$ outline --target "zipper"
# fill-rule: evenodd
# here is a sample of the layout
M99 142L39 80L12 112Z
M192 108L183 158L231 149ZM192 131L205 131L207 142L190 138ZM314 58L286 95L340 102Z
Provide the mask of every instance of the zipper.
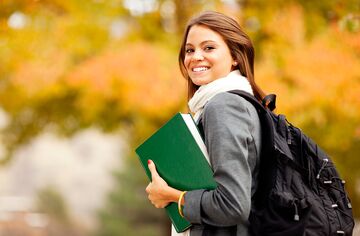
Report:
M320 179L320 176L322 171L326 166L329 161L326 157L324 160L323 158L323 162L321 167L316 177L316 179Z
M300 219L298 211L298 207L296 202L294 199L293 203L295 210L294 219L295 221L299 221Z

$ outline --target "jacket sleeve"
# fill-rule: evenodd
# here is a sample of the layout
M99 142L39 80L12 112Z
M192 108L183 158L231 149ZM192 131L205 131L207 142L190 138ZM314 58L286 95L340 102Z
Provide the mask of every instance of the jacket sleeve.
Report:
M228 93L221 93L212 98L206 106L203 115L203 124L205 137L205 141L214 173L214 178L218 185L215 190L197 190L187 192L185 196L184 214L186 219L195 224L205 224L223 227L239 224L246 224L249 216L251 204L251 187L252 175L250 162L256 160L257 154L254 139L252 133L254 122L248 109L249 103L239 96Z

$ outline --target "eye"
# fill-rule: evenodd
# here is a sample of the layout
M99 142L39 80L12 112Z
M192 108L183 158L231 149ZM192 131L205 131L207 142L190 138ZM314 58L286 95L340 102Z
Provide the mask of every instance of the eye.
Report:
M210 51L216 48L212 46L207 46L203 49L206 51Z
M189 49L185 49L185 52L188 54L193 52L195 51L191 48L187 48Z

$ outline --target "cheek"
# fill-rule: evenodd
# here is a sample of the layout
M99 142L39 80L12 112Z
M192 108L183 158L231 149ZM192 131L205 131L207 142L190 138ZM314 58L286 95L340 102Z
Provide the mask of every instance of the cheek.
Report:
M220 57L216 58L216 62L218 71L222 72L223 73L227 73L231 71L232 65L232 58L231 56L227 57L227 56L225 57Z
M188 70L190 61L189 57L185 57L183 62L186 69L187 70Z

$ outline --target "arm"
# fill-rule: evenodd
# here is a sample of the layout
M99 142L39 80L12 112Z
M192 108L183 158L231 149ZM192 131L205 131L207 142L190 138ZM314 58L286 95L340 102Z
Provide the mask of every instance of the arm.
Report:
M214 172L214 177L218 185L217 189L211 191L205 190L197 190L187 192L181 203L184 207L184 214L186 219L193 223L220 226L229 226L247 221L249 215L251 202L251 186L252 176L251 169L249 162L254 161L256 155L255 145L251 133L252 125L256 120L250 116L247 109L245 100L236 95L225 93L220 96L215 96L207 106L204 112L204 121L205 141L210 157L211 162ZM157 174L155 166L152 162L149 162L149 168L152 174L152 181L146 189L149 199L156 208L163 208L171 202L177 202L181 193L182 192L171 187Z
M214 177L218 185L216 189L212 191L204 190L197 190L188 192L185 196L184 214L186 219L193 223L203 224L207 224L215 226L229 226L247 222L250 211L251 203L251 193L252 171L249 162L255 160L257 155L254 140L252 136L252 130L254 125L254 121L248 112L246 101L237 95L222 93L214 97L205 108L203 116L203 121L205 136L205 142L209 153L210 159L214 172Z

